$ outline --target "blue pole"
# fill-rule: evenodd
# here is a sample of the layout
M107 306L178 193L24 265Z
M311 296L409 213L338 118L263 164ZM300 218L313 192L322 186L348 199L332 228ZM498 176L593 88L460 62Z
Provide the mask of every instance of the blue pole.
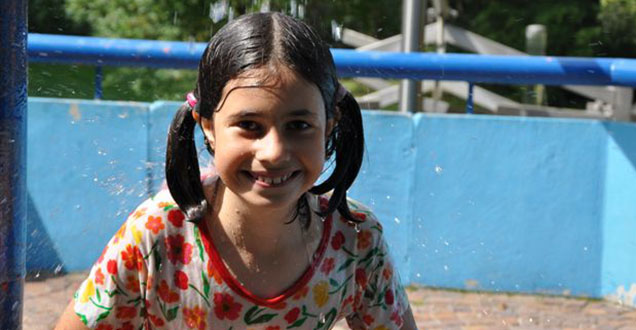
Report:
M469 114L473 114L474 112L473 93L474 89L474 85L473 83L469 83L468 88L468 95L466 105L466 113Z
M26 219L26 180L25 176L26 146L27 75L27 0L15 0L11 1L0 1L0 329L21 329L23 292L25 275Z
M102 100L103 96L102 85L103 73L102 66L98 66L96 67L95 68L95 79L94 84L95 82L94 91L94 99Z

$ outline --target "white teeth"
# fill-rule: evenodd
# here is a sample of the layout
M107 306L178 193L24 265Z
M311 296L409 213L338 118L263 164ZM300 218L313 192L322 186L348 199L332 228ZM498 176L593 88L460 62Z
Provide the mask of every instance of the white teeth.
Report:
M291 177L293 173L292 173L279 177L274 178L260 177L256 177L256 179L270 185L273 184L277 185L282 183L286 181Z

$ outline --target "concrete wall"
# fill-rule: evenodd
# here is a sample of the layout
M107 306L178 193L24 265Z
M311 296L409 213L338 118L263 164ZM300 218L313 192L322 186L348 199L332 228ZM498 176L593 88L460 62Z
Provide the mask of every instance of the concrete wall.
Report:
M484 116L418 115L413 116L367 111L364 116L367 151L363 167L350 195L373 208L383 222L399 271L405 281L441 287L504 291L568 294L595 297L609 296L636 305L636 125L596 121ZM87 269L133 207L162 186L166 131L179 102L158 102L151 104L103 102L32 98L29 103L28 144L29 233L28 270L74 270ZM209 162L202 151L201 164Z

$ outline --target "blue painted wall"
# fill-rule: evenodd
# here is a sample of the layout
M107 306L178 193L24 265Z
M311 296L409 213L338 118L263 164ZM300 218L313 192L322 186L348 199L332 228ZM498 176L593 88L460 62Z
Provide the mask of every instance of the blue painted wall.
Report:
M30 203L27 226L27 269L55 270L61 262L64 268L70 270L85 269L93 263L108 240L139 201L147 196L146 181L147 105L143 104L31 98L28 105L27 183Z
M604 189L605 196L603 214L603 258L601 295L609 297L629 305L636 306L636 138L634 125L618 123L604 123L608 134L607 145L607 152L606 179Z
M602 248L600 220L602 207L603 159L605 144L605 132L601 124L592 121L480 116L434 116L416 115L417 154L414 199L415 224L419 233L410 244L409 255L420 256L420 262L413 262L411 278L426 284L445 287L527 292L568 293L591 296L598 291Z
M485 116L409 115L371 111L363 113L367 152L359 178L350 191L351 196L372 207L383 222L400 272L405 281L441 287L504 291L560 293L598 297L604 296L627 297L636 287L636 163L636 125L609 123L597 121ZM157 102L152 104L58 100L32 98L29 103L28 156L28 186L30 198L28 268L33 271L59 269L70 271L89 268L107 241L134 207L162 185L166 132L179 102ZM208 163L207 152L201 152L201 164Z

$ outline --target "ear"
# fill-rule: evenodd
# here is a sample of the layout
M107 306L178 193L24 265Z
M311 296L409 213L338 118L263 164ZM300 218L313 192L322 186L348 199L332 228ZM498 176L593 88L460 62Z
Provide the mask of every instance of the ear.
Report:
M205 137L209 143L211 148L214 149L214 132L213 121L205 118L202 118L199 113L194 110L192 110L192 115L195 121L201 125Z
M334 128L336 126L340 119L341 115L340 109L336 106L334 113L334 116L330 119L327 120L325 134L325 138L328 139Z

